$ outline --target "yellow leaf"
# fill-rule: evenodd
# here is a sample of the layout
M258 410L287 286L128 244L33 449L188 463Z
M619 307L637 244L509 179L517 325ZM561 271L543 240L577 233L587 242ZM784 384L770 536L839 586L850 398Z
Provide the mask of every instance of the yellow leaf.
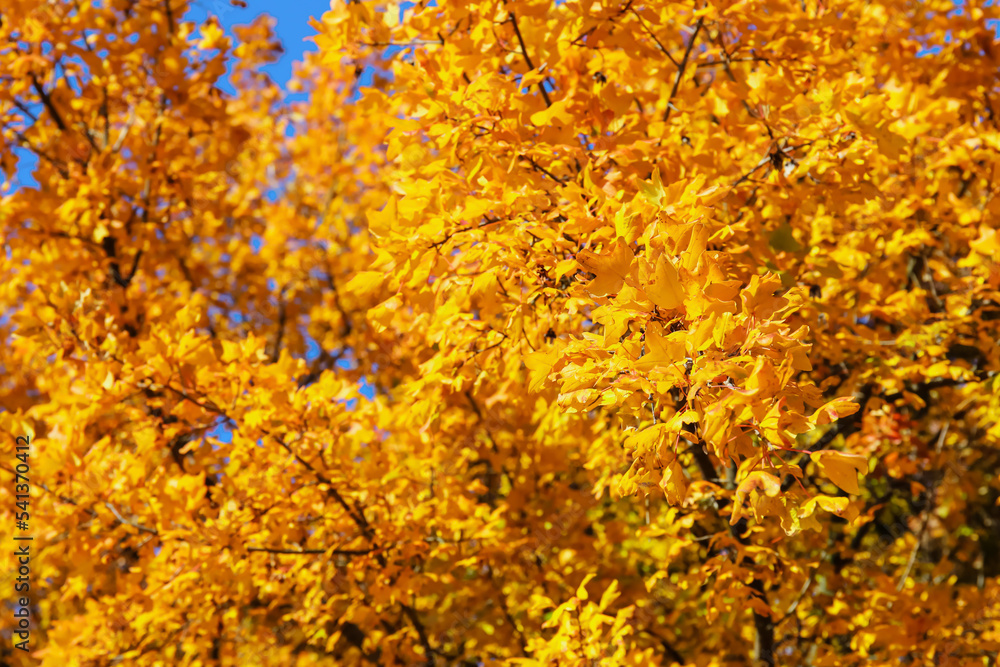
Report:
M636 213L628 213L624 206L619 209L614 218L616 234L627 241L632 242L638 237L640 230L633 222L636 217Z
M853 399L845 397L841 397L822 405L809 419L817 425L824 425L835 421L843 417L856 413L860 406Z
M748 605L757 615L771 617L772 615L772 611L766 602L760 598L754 595L750 595L746 601Z
M925 376L930 379L947 376L950 366L947 361L940 361L929 366L925 372Z
M554 278L557 282L565 275L575 273L577 266L577 260L570 258L557 262L554 274Z
M386 278L386 273L379 271L361 271L345 284L345 289L355 293L362 297L366 297L376 292L383 284Z
M543 624L542 628L556 627L559 623L560 618L568 611L576 608L577 600L570 600L559 605L552 613L549 619ZM587 575L592 577L595 575Z
M876 128L870 128L870 132L875 138L880 152L881 152L891 159L896 160L900 158L902 152L908 144L904 138L888 129L888 127L883 126Z
M618 590L618 584L617 580L613 580L602 595L599 605L599 610L603 611L608 608L613 601L618 598L621 594Z
M657 261L654 273L649 279L648 284L644 285L644 291L651 301L659 307L669 310L673 310L679 308L683 305L685 293L677 270L666 256L661 254Z
M687 249L681 258L681 266L690 272L697 273L697 268L706 249L708 241L710 235L708 226L703 224L696 224L691 227L691 234Z
M825 475L838 487L851 494L860 494L857 477L858 473L865 475L868 471L868 463L865 456L841 452L833 450L820 450L812 453L811 458Z
M997 230L984 225L980 227L980 236L976 239L970 242L970 247L977 252L986 256L997 257L1000 253L1000 235Z
M596 573L588 573L585 577L578 588L575 596L581 600L587 600L589 596L587 591L586 586L592 579L596 577Z
M809 499L800 507L800 517L807 517L813 514L817 508L839 515L848 520L853 520L858 514L857 509L852 506L849 499L845 497L832 497L823 495L819 495Z
M627 441L628 448L637 452L657 451L661 443L668 433L668 425L664 423L653 425L634 433Z
M574 120L574 116L566 109L571 98L567 98L555 102L546 109L533 114L530 118L531 122L536 126L549 125L553 119L557 119L562 125L571 125Z
M635 369L648 372L655 369L664 370L678 364L683 364L686 358L685 347L686 332L681 331L663 335L663 328L654 322L648 326L645 334L646 354L633 364Z
M761 471L756 471L748 474L746 478L737 488L734 500L732 513L729 525L735 525L741 517L743 504L749 497L755 513L759 517L762 499L776 497L780 491L780 480L774 475Z
M608 255L600 255L587 250L581 250L577 256L577 260L584 269L598 276L586 287L590 292L598 296L618 292L621 288L631 269L632 261L634 257L632 250L623 239L619 238Z
M652 183L640 182L640 188L644 197L655 206L659 206L663 198L665 193L658 167L653 170Z
M565 343L558 340L547 350L540 350L525 357L524 363L529 372L529 392L535 393L540 391L546 383L553 368L562 357L561 353Z
M772 273L763 278L758 275L752 276L749 284L741 293L745 313L762 319L771 317L774 313L788 304L788 300L776 294L783 289L780 278Z
M688 486L688 481L684 473L683 469L675 458L671 463L664 471L662 478L660 482L660 486L663 491L668 502L673 505L679 505L683 504L687 494Z
M383 237L387 236L396 222L398 215L398 199L393 195L388 201L381 211L368 210L367 215L370 233L378 237Z

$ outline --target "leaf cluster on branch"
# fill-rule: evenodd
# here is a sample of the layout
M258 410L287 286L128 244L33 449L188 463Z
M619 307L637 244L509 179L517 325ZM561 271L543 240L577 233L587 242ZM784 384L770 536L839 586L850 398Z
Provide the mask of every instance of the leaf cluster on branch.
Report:
M217 18L188 21L189 0L8 1L0 9L0 337L0 431L31 436L32 652L0 646L4 664L371 665L995 665L1000 651L1000 309L998 8L931 0L611 1L341 2L313 23L318 52L307 54L284 91L261 71L283 52L267 17L226 34ZM14 526L14 486L0 486L0 514Z

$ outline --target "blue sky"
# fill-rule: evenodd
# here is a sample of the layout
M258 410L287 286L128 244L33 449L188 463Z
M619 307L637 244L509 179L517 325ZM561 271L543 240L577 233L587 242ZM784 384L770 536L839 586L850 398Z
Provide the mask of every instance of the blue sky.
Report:
M197 22L203 21L208 13L218 16L227 33L231 35L231 26L251 23L258 15L267 14L277 18L276 32L286 50L279 62L264 68L274 81L282 85L291 78L293 62L299 61L307 50L315 50L315 45L306 39L316 33L309 25L311 17L318 19L330 8L330 0L246 0L247 8L234 7L226 0L193 0L191 12L184 18Z
M285 53L279 61L264 68L275 82L282 86L291 78L294 62L301 60L304 52L316 50L315 44L307 39L316 33L309 24L312 17L319 19L330 7L330 0L246 0L247 8L234 7L228 0L192 0L191 9L184 19L196 22L204 21L208 13L217 16L230 37L234 25L248 24L263 13L277 18L276 32L284 47ZM31 176L36 164L34 156L28 152L15 149L20 159L14 187L24 186L31 187L38 185ZM219 86L228 92L234 92L228 81L224 79Z
M330 0L249 0L246 8L232 7L227 0L193 0L191 12L184 19L199 22L203 21L209 13L219 18L224 29L232 36L232 26L247 24L262 14L272 15L276 20L276 32L284 48L284 53L280 60L264 69L277 84L284 86L292 76L294 63L300 61L306 51L316 51L315 45L310 39L316 32L310 25L310 18L319 19L330 7ZM208 434L226 443L232 438L224 424ZM305 358L312 360L320 353L317 345L311 341ZM362 382L362 393L370 398L374 393L373 388ZM219 87L233 92L227 80ZM343 366L350 362L345 362L337 364Z

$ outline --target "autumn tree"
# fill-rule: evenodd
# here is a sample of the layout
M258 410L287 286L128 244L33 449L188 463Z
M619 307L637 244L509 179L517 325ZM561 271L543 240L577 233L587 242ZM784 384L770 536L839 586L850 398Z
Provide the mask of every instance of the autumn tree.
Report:
M742 665L995 665L1000 651L1000 280L997 8L947 2L537 2L335 3L315 26L319 53L307 56L287 90L307 94L296 103L259 71L281 51L265 18L237 30L233 45L215 18L195 26L183 0L44 3L15 0L0 10L0 142L8 180L31 154L35 185L8 185L2 194L2 429L9 444L2 504L5 525L14 527L14 437L31 435L31 654L4 643L2 659L11 664ZM229 75L237 94L219 90Z

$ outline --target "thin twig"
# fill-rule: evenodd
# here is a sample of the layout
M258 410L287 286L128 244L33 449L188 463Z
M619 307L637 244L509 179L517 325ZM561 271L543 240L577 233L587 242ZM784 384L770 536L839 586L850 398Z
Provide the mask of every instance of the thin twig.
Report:
M51 98L45 90L33 72L29 74L33 87L41 99L43 104L52 116L57 126L61 131L66 132L67 127L60 114L55 107Z
M529 55L514 12L509 12L509 17L511 21L523 55L530 71L534 71L535 67ZM552 103L550 98L544 87L544 82L539 82L538 86L546 104L546 107L550 107Z
M141 531L156 535L160 535L156 530L131 521L126 520L110 502L105 502L105 506L109 509L122 524L131 526Z
M920 528L916 535L916 542L911 552L905 569L897 584L896 588L897 592L902 592L915 564L915 561L918 554L932 514L935 506L936 490L938 480L934 480L928 490L928 507L924 510L923 517ZM950 422L947 422L941 430L935 448L935 454L940 452L948 433L950 426Z
M669 118L672 107L672 100L676 95L680 84L683 77L692 51L698 35L704 23L704 17L700 17L697 22L690 40L678 68L678 72L671 90L662 121L666 122Z
M637 12L634 8L630 8L630 10L636 17L639 20L640 24L647 33L653 40L662 52L672 63L676 67L680 68L681 66L673 57L652 31L646 24L644 20Z
M533 168L547 176L553 180L561 184L565 183L567 179L561 178L553 174L547 169L539 164L532 158L526 155L521 155L520 157L527 160L531 164Z
M373 549L337 549L333 550L321 549L303 549L299 550L261 547L248 547L247 552L257 552L277 554L302 555L318 555L322 554L343 555L366 555L372 553Z

